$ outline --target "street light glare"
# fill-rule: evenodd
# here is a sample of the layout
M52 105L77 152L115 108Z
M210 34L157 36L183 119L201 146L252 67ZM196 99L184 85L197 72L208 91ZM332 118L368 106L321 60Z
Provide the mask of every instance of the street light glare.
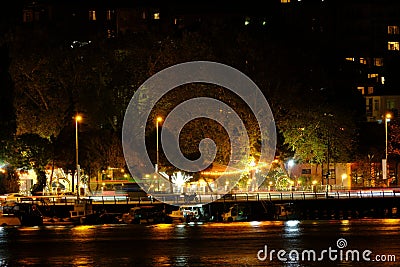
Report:
M162 117L157 117L157 122L160 122L164 119Z
M80 115L76 115L75 118L76 121L79 122L82 120L82 116Z
M288 164L289 169L290 168L294 166L295 165L295 161L292 159L290 159L287 164Z

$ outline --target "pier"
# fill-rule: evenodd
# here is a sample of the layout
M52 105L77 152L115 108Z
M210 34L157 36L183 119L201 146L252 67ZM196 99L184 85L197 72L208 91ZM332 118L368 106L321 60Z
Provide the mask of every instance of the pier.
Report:
M192 201L189 204L203 203L209 211L212 214L217 218L231 206L235 204L240 204L246 206L250 211L252 220L265 220L274 219L275 207L280 204L291 204L297 219L340 219L363 218L400 218L398 210L400 207L400 190L392 189L381 189L379 190L354 190L327 192L263 192L251 193L241 192L220 196L213 194L198 196L198 202ZM160 210L164 210L169 213L173 210L177 209L179 205L188 204L180 197L171 198L171 196L164 195L165 199L169 200L164 202L161 195L158 199L146 197L132 198L125 196L107 196L85 197L87 199L91 199L93 206L93 210L97 212L116 212L123 213L128 212L131 207L146 205L158 206ZM41 197L18 198L16 202L29 202L37 205L41 212L47 216L68 217L75 204L76 197L39 196Z

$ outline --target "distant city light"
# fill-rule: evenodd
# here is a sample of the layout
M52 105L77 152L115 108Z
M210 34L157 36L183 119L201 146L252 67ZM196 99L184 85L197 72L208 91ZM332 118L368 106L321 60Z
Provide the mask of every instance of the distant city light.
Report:
M77 41L73 41L71 45L72 50L73 48L77 48L82 47L91 43L90 39L89 41L85 42Z

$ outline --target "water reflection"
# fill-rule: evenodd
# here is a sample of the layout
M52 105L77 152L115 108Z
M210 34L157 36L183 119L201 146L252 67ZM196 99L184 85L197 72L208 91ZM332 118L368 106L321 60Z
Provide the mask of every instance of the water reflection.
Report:
M295 250L313 249L317 250L330 247L336 247L337 240L341 237L345 238L350 249L371 250L375 253L398 255L400 260L400 220L395 219L379 220L307 221L278 221L268 222L260 221L246 222L193 224L125 225L81 226L19 227L0 227L0 259L12 266L118 266L274 266L321 266L321 263L305 262L298 260L282 262L275 258L273 262L262 262L257 259L257 252L267 245L269 249L290 251ZM324 262L328 266L353 266L354 263L344 262ZM396 266L393 262L377 265L368 262L368 266Z

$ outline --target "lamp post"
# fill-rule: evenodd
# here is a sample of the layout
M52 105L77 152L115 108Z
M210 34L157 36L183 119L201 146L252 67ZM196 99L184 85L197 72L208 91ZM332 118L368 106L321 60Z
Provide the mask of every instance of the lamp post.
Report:
M76 115L75 118L76 137L75 139L76 143L76 161L77 179L77 197L79 200L79 185L80 169L78 157L78 137L78 121L79 123L82 119L82 116L78 115ZM72 181L72 192L74 189L74 184ZM74 179L73 180L74 182Z
M254 167L256 166L256 162L255 162L254 158L252 158L250 164L249 162L250 169L249 167L250 171L250 178L251 182L253 185L252 191L256 191L258 189L258 185L255 177L255 171Z
M156 161L155 172L158 173L159 161L159 135L158 133L159 123L162 122L162 117L157 117L156 122L156 149L157 157Z
M294 191L294 182L291 177L292 177L292 168L295 164L295 161L292 159L290 159L287 164L288 170L288 177L290 181L291 185L291 190Z
M387 168L388 150L388 122L389 122L391 118L391 114L389 113L388 112L385 116L385 160L383 165L382 163L383 171L383 179L386 180L387 176Z
M328 195L330 190L329 186L330 170L330 141L331 143L330 136L330 132L328 129L327 134L327 172L325 176L326 180L326 196L328 199ZM335 116L329 113L324 113L324 116L328 116L330 119L330 123L332 123L332 117ZM323 170L322 171L323 173Z
M347 174L345 173L341 175L342 183L341 187L342 185L342 189L344 189L344 180L347 179Z

